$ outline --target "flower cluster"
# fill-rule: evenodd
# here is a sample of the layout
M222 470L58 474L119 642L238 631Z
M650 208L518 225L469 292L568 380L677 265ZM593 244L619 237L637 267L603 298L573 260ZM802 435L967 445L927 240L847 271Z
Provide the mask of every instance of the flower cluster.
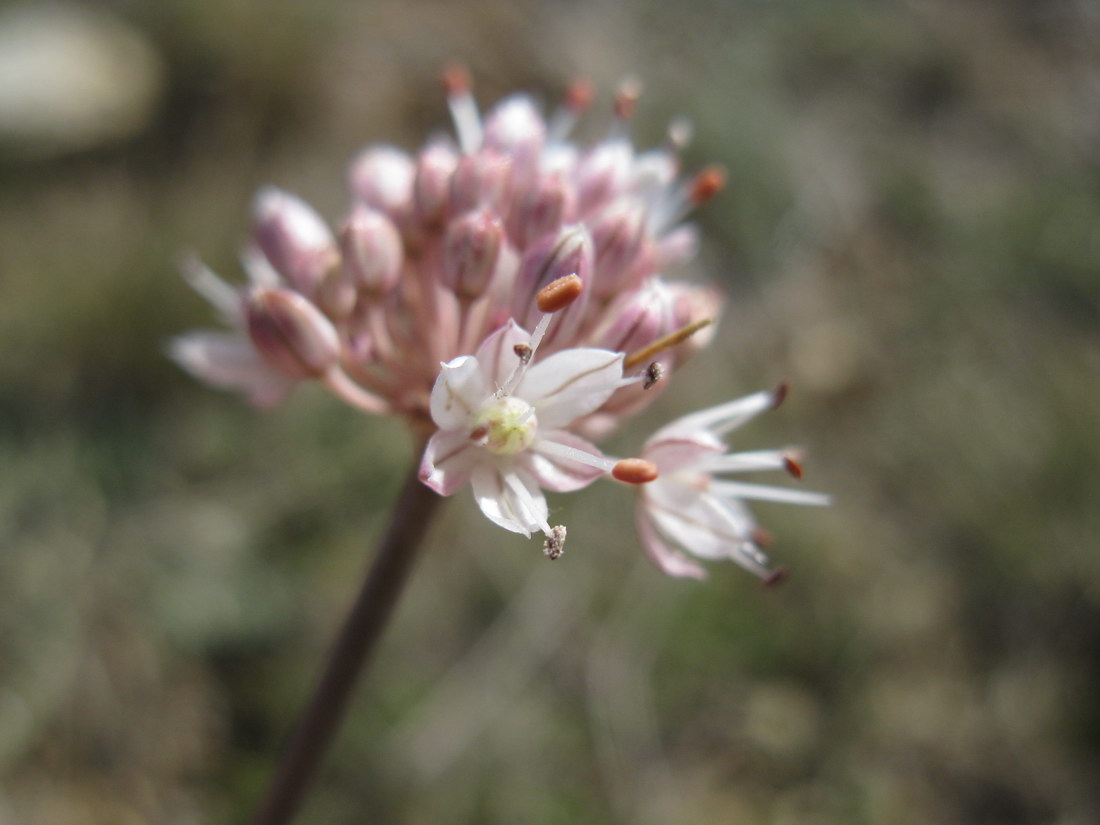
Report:
M568 137L592 98L587 84L573 84L563 104L547 119L526 95L506 98L481 118L466 73L455 68L444 76L456 137L435 136L414 157L391 146L369 146L349 167L352 207L336 233L308 204L280 190L264 189L255 199L253 236L242 257L249 283L237 290L197 261L187 262L184 275L217 310L231 329L190 333L174 340L171 354L185 369L213 385L240 391L259 407L277 404L301 381L315 381L361 411L402 416L427 439L419 474L424 483L445 497L469 483L482 513L502 528L527 535L541 531L547 555L560 556L566 528L550 525L543 489L567 493L606 477L638 486L639 531L650 558L671 575L701 577L703 569L664 542L670 541L703 558L731 558L765 578L773 575L760 548L760 532L742 502L750 497L823 504L823 496L714 478L719 472L798 468L791 452L728 454L720 436L775 402L772 394L760 394L670 423L646 443L640 458L616 459L594 444L652 401L672 373L708 340L720 303L716 289L665 278L694 256L697 232L683 220L724 185L717 168L681 177L679 154L690 130L675 122L663 147L637 153L628 129L639 91L626 82L615 95L613 121L605 138L583 149Z

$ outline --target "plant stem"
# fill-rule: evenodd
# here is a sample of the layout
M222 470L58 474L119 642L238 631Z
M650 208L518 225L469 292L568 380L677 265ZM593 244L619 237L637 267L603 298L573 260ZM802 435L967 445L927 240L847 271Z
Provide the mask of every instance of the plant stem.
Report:
M418 480L415 466L406 481L395 505L387 531L380 544L357 598L342 628L310 700L298 722L252 824L257 825L285 825L291 821L300 807L345 714L352 691L376 647L411 571L434 510L442 499Z

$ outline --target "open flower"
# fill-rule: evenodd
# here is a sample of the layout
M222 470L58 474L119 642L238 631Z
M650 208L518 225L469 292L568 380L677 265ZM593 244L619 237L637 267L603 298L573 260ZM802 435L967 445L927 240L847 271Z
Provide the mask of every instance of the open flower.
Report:
M547 505L542 489L564 492L581 489L608 471L613 465L596 446L567 430L571 423L599 408L620 387L632 380L622 378L623 354L604 349L577 348L560 351L537 363L531 363L546 323L540 323L534 338L512 320L486 338L474 355L464 355L443 364L431 394L430 413L439 429L428 442L419 472L423 482L442 495L450 495L469 482L481 511L492 521L505 529L529 536L538 529L552 537Z
M776 576L759 544L761 532L745 500L762 500L811 505L828 505L829 497L819 493L719 478L718 474L760 471L785 471L798 478L803 473L796 454L788 449L730 453L721 436L742 426L757 415L778 405L785 395L785 386L773 391L764 391L682 417L660 429L646 443L641 457L655 465L659 477L641 486L636 520L642 543L649 557L665 572L678 577L705 578L705 569L667 543L667 539L703 559L731 559L767 581Z

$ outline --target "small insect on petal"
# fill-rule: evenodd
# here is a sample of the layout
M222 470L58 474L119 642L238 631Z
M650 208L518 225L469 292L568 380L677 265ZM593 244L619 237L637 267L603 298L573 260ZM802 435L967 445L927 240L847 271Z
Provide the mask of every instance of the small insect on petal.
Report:
M628 484L644 484L658 479L658 469L654 463L640 458L627 458L618 462L612 470L612 475L615 479Z
M560 311L569 305L580 296L584 288L583 280L574 273L555 280L540 290L535 298L539 310L544 313L552 313Z

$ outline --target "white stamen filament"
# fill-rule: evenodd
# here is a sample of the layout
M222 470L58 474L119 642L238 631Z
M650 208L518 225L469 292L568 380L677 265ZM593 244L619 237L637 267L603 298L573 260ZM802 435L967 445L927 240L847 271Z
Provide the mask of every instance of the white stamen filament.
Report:
M818 506L823 506L831 504L831 497L824 494L749 483L721 480L713 480L710 485L710 490L719 495L745 499L749 499Z
M472 92L466 90L448 96L448 104L461 150L465 154L472 154L480 148L483 138L483 133L480 115Z
M782 470L786 469L787 452L775 450L769 450L720 455L707 460L705 466L707 471L715 473L728 472L744 472Z
M512 372L499 391L501 395L507 396L512 394L518 386L526 372L527 368L532 364L539 345L543 339L553 317L553 313L544 313L536 326L529 343L530 351L525 359L517 359L517 363Z
M597 456L585 451L557 442L546 440L537 440L531 447L541 453L567 459L599 469L605 472L610 472L614 467L618 459Z

